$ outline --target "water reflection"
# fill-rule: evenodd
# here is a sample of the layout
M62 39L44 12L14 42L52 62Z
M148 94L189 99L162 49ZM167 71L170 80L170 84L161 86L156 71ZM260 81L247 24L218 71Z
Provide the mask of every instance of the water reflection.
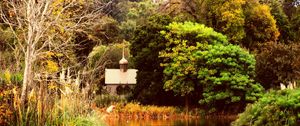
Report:
M198 119L180 120L121 120L123 119L117 120L113 120L111 119L106 121L108 126L230 126L230 123L234 120L228 119Z

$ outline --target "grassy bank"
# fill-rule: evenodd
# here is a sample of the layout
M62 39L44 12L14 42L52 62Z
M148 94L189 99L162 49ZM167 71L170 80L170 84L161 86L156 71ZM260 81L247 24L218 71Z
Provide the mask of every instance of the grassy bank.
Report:
M100 113L106 113L107 117L105 118L120 119L141 120L161 120L178 119L182 119L203 118L215 118L224 119L224 118L233 120L234 118L235 120L237 115L233 114L220 113L210 114L206 114L204 110L199 108L195 108L191 109L187 112L185 111L187 110L181 107L165 106L145 105L140 105L139 103L135 103L129 102L131 103L115 103L115 108L113 112L111 113L107 113L106 110L107 107L99 107L97 108Z
M173 118L179 114L180 114L180 112L177 108L173 107L161 107L149 105L142 106L144 105L140 105L137 103L129 103L125 105L120 105L120 104L116 106L116 111L115 111L121 118L125 118L144 119L164 119Z

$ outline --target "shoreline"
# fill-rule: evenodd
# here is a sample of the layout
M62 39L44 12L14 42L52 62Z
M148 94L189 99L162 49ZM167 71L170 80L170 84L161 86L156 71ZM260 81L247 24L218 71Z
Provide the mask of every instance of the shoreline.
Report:
M233 114L219 115L215 114L199 115L187 115L183 113L179 113L169 114L159 113L147 114L146 112L142 113L131 113L119 112L115 112L113 113L105 113L105 119L119 119L138 120L179 120L198 119L224 119L233 120L237 119L238 114Z

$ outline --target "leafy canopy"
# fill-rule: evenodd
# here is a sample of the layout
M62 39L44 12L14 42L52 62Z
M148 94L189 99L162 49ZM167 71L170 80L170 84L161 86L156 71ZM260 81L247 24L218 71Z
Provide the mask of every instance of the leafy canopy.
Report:
M207 0L205 5L207 11L206 16L206 24L211 27L213 27L216 31L220 32L228 37L228 39L231 43L241 45L251 50L255 50L259 44L271 41L277 41L280 33L277 27L276 22L273 15L272 15L270 7L267 5L262 4L255 0ZM284 19L280 23L288 24ZM284 18L284 15L279 15L278 18ZM280 14L279 10L278 12L273 12L273 13Z
M228 36L229 41L233 41L231 42L238 44L244 37L245 39L245 34L246 34L244 30L245 19L244 12L242 6L244 6L246 2L244 1L246 0L208 0L207 2L207 6L208 12L207 16L209 19L213 19L213 22L212 20L207 23L211 25L216 29L216 30L221 32Z
M196 58L192 55L198 50L204 50L207 46L209 44L223 43L227 43L226 36L216 32L212 28L208 28L201 24L197 24L192 22L188 22L182 23L173 22L167 26L168 31L160 31L165 37L167 41L165 50L161 51L159 56L164 58L164 63L161 64L161 66L164 66L164 74L166 75L164 88L167 90L171 90L178 94L183 96L188 94L194 91L195 84L194 82L197 76L196 62Z

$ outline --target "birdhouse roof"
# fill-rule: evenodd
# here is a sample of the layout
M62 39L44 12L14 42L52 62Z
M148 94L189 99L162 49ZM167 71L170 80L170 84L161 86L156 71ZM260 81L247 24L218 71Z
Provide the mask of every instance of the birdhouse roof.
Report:
M119 64L128 64L128 61L123 57L119 62Z
M136 84L136 82L137 70L135 69L129 69L125 72L121 72L121 70L119 69L105 69L105 84L110 85L120 85L124 84L124 85L128 84L129 85Z

